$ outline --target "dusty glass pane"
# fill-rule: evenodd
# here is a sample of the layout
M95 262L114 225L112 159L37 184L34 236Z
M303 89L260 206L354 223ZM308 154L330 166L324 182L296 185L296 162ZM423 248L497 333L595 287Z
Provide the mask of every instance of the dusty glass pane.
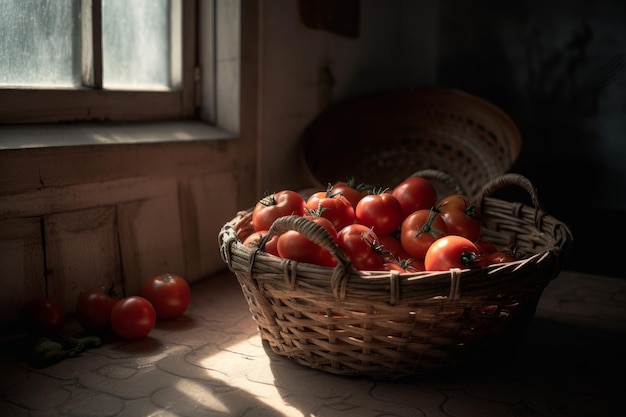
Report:
M109 89L162 89L170 86L170 47L169 0L102 0L102 18L103 36L102 40L103 62L103 87Z
M0 0L0 85L47 87L72 87L80 85L81 80L80 63L80 47L79 0Z

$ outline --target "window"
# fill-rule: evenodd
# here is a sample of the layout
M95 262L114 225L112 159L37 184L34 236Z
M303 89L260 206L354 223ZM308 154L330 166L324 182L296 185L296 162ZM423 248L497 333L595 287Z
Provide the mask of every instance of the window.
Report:
M197 23L199 1L188 0L0 0L0 123L41 123L87 121L138 121L191 119L197 116L201 96L199 86L201 72L198 66Z

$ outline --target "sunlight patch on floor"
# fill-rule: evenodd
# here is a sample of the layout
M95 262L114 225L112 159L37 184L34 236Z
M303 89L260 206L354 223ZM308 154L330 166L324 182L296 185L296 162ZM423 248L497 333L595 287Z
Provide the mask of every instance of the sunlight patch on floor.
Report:
M276 387L273 374L267 371L270 367L270 359L265 353L259 354L260 337L256 335L228 346L227 350L223 350L209 356L200 361L200 365L207 369L208 376L212 379L221 381L228 385L245 392L268 409L284 415L295 416L304 416L301 411L283 402L279 403L275 400L285 394Z

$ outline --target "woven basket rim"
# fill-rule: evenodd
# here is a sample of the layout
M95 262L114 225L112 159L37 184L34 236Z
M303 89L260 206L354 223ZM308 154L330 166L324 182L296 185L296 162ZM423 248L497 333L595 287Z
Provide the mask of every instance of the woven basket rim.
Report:
M554 232L559 234L558 245L533 254L525 258L502 264L494 264L479 268L453 269L446 271L427 271L407 272L374 270L368 271L349 269L340 277L344 280L335 282L333 287L328 279L328 294L333 294L339 301L349 299L353 303L368 297L353 297L350 293L350 286L381 286L380 290L386 294L390 304L407 304L439 302L466 297L471 298L485 296L490 293L496 294L501 286L513 288L517 285L524 285L523 281L515 282L510 279L516 275L531 270L539 272L543 265L553 264L552 270L542 276L534 277L530 275L526 277L528 280L546 284L557 276L560 271L561 266L570 255L573 243L571 230L552 216L544 213L541 221L554 220L558 226ZM235 250L243 252L251 261L250 267L255 263L263 263L275 265L277 271L282 271L285 275L282 279L289 275L292 280L305 279L313 275L321 274L330 277L335 273L339 273L336 268L303 263L281 258L245 246L237 239L229 241L223 239L228 233L236 235L234 226L253 212L251 208L238 213L237 216L223 226L219 234L222 245L222 258L232 268L231 252ZM402 292L402 288L426 286L429 292L417 291L421 295L406 299L400 299L398 294ZM486 196L484 204L505 201ZM521 209L531 212L536 212L531 207L522 205ZM462 281L465 290L458 294L458 285ZM519 204L511 202L511 207ZM300 295L307 295L300 291Z

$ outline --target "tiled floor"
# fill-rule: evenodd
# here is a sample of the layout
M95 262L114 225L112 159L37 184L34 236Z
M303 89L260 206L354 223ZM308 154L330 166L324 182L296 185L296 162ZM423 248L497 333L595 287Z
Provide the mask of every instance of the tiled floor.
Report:
M235 278L228 271L193 286L193 303L185 315L173 321L159 323L146 340L130 342L112 339L75 357L41 369L30 368L21 355L19 339L3 337L0 364L0 416L230 416L385 417L392 416L425 417L577 416L584 417L624 416L626 412L624 401L626 366L626 280L579 275L564 271L545 291L536 316L518 352L499 367L482 372L425 378L408 378L392 382L331 375L304 367L274 354L261 342Z

